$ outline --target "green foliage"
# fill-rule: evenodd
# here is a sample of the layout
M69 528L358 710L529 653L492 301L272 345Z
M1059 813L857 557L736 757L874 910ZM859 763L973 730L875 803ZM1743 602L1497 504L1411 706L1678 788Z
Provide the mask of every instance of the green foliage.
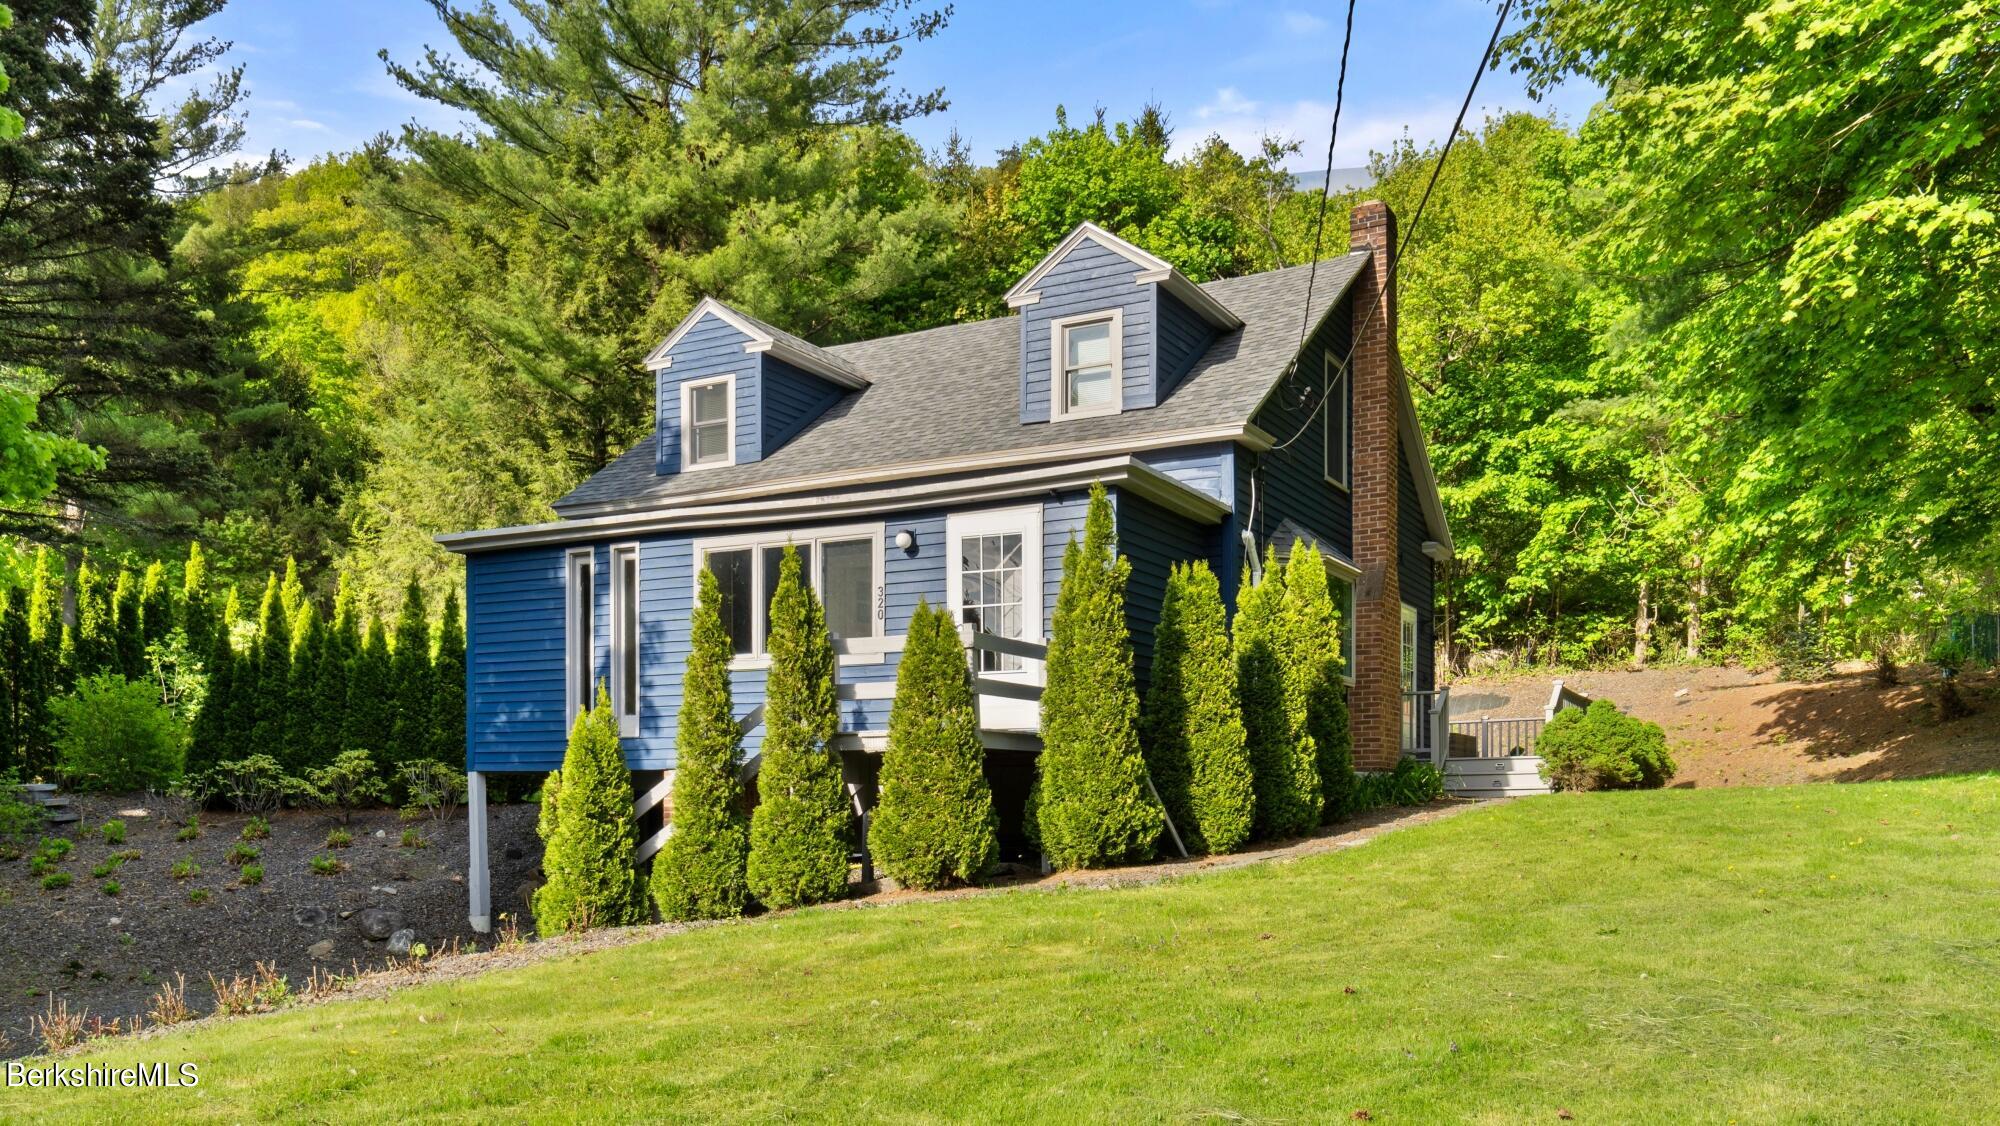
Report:
M251 816L241 830L239 836L242 841L250 841L270 838L271 833L269 823L263 816Z
M1137 696L1123 595L1131 563L1115 553L1114 514L1106 491L1098 484L1092 487L1082 543L1072 536L1065 550L1063 576L1053 622L1042 707L1044 743L1033 802L1035 827L1042 850L1058 869L1090 868L1150 859L1164 826L1163 813L1147 790L1146 764L1139 745Z
M397 621L390 670L393 697L390 740L382 749L388 764L397 764L428 757L435 740L433 688L429 625L422 586L414 576L406 586L402 608Z
M73 881L72 875L67 872L51 872L42 877L40 885L44 891L61 890L70 887Z
M225 856L225 860L232 865L240 867L245 864L258 859L260 855L260 849L243 841L238 841L232 845Z
M283 606L280 583L275 575L269 575L259 609L256 639L251 648L250 659L255 671L255 686L252 691L251 726L247 745L258 753L272 756L283 766L296 760L288 742L292 727L291 665L292 655L290 619Z
M169 873L170 877L176 880L183 880L195 877L200 874L200 865L191 854L175 860L170 867Z
M1280 654L1285 670L1287 712L1301 746L1310 744L1318 777L1323 820L1338 816L1347 803L1354 781L1349 728L1342 674L1339 613L1332 600L1324 558L1315 544L1299 543L1287 561L1280 635Z
M466 794L467 781L465 771L453 763L430 759L414 759L403 763L400 772L404 790L409 798L411 808L438 820L448 819Z
M429 756L440 761L463 761L467 753L466 726L466 666L465 637L457 588L453 586L447 589L438 632L437 650L432 671L432 713Z
M112 819L105 822L100 828L100 833L104 842L107 846L116 847L124 842L126 835L126 827L122 820Z
M117 673L102 673L81 681L75 692L52 703L52 712L60 733L56 741L59 769L72 789L118 791L165 788L181 775L184 763L186 729L160 701L149 683L128 681Z
M650 893L663 918L672 921L731 917L742 914L749 896L747 868L750 850L749 823L743 812L742 739L734 714L728 668L732 649L720 616L721 593L712 571L699 567L690 652L686 663L675 744L677 759L672 792L672 832L654 860L650 876Z
M1663 730L1657 725L1621 713L1611 702L1602 699L1593 701L1586 709L1564 709L1549 721L1536 744L1536 752L1544 759L1541 773L1556 790L1587 790L1657 788L1673 777L1676 767L1667 747Z
M829 901L845 894L848 880L848 800L838 756L829 745L839 726L834 680L835 654L817 595L804 581L797 552L787 543L770 607L769 670L766 682L763 743L757 780L758 804L752 816L747 876L752 895L768 908L781 909Z
M399 847L406 849L421 849L429 847L429 842L418 829L412 826L404 828L399 837Z
M1247 566L1240 584L1234 630L1234 645L1242 712L1256 798L1255 835L1261 838L1298 836L1318 825L1322 808L1317 747L1303 737L1292 709L1291 683L1285 663L1287 650L1285 570L1272 550L1267 552L1260 581L1254 582Z
M1781 680L1809 682L1823 680L1833 675L1835 655L1821 623L1813 618L1807 617L1799 620L1781 634L1775 653L1778 672Z
M391 746L393 718L391 657L386 638L377 621L372 618L367 623L364 641L351 659L346 686L346 706L342 724L342 740L345 750L366 750L379 755L381 748Z
M45 823L39 807L19 799L5 777L0 777L0 857L11 858L18 855Z
M1171 569L1155 631L1152 676L1145 702L1142 732L1147 768L1182 839L1191 851L1230 853L1247 843L1254 825L1255 789L1238 691L1237 674L1218 580L1205 562L1177 564Z
M1392 771L1363 774L1357 776L1347 810L1354 813L1390 806L1421 806L1444 796L1444 774L1434 765L1414 758L1403 757Z
M242 866L239 871L239 882L245 886L256 886L262 883L264 876L264 869L261 864L247 863Z
M240 706L236 698L239 661L231 645L226 628L214 631L212 646L206 666L208 678L205 698L194 719L186 765L190 774L201 773L236 755L238 747L234 740L233 719Z
M204 787L207 793L223 797L239 812L258 814L276 810L287 798L300 791L300 780L287 774L280 763L268 755L251 755L243 758L219 763L208 772Z
M338 874L346 867L337 857L330 855L322 855L309 858L308 867L313 874L323 876L333 876Z
M331 850L344 849L351 847L353 840L352 832L344 828L338 828L330 830L325 841L325 847Z
M880 796L869 826L869 844L874 858L888 875L909 888L932 889L975 880L997 862L997 821L983 768L985 753L979 731L969 668L950 614L920 601L910 620L898 669L886 748L879 777Z
M621 926L643 921L634 868L633 792L608 694L600 687L596 705L575 720L562 766L563 781L559 791L560 810L545 841L543 867L547 882L534 895L533 910L539 931L544 937L602 926Z
M379 769L369 752L359 750L341 752L329 765L313 769L306 779L314 795L340 812L343 823L347 823L352 811L368 804L388 801L388 791L381 779Z
M1938 668L1942 677L1951 678L1969 663L1970 655L1966 646L1953 636L1947 635L1938 638L1928 653L1928 661Z

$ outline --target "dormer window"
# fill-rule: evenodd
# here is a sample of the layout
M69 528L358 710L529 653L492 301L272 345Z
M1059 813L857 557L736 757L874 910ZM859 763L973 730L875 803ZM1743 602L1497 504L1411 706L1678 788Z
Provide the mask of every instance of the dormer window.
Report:
M1061 318L1052 322L1051 352L1056 365L1053 393L1053 418L1057 420L1120 413L1122 402L1122 310Z
M682 387L683 447L683 466L688 469L728 466L734 463L734 376L725 376L717 379L685 383Z

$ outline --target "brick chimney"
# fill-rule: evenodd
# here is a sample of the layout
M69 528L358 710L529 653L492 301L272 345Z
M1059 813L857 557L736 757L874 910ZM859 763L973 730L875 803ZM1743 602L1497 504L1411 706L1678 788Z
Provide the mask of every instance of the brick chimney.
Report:
M1354 349L1350 373L1353 441L1352 461L1353 559L1361 573L1355 593L1355 682L1349 696L1354 764L1361 770L1391 770L1401 753L1401 601L1397 567L1398 521L1399 408L1395 380L1402 378L1396 333L1396 300L1389 265L1395 251L1396 219L1385 203L1370 199L1355 205L1350 220L1350 249L1371 253L1354 287L1352 303Z

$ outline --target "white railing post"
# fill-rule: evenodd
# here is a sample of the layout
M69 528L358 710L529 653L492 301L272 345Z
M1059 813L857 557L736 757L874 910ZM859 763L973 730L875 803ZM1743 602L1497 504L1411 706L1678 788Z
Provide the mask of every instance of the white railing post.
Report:
M972 699L976 731L984 731L978 682L980 675L980 658L976 643L977 627L970 623L961 623L958 627L959 636L965 652L970 676L973 682Z
M490 884L488 851L486 779L481 771L469 771L467 777L467 812L469 847L467 885L469 901L468 921L474 931L481 934L490 933Z

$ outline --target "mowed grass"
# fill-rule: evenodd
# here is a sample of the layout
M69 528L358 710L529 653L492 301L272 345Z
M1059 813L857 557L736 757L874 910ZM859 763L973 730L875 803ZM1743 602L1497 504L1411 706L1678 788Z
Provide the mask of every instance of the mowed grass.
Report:
M1923 782L1533 798L1398 832L1340 853L1120 890L1021 892L876 909L811 911L690 933L510 972L229 1023L95 1051L94 1061L197 1061L204 1082L193 1092L0 1092L0 1118L363 1121L445 1118L1155 1121L1209 1118L1304 1122L1343 1119L1365 1108L1376 1122L1475 1121L1687 1122L1991 1121L2000 1096L2000 777Z

